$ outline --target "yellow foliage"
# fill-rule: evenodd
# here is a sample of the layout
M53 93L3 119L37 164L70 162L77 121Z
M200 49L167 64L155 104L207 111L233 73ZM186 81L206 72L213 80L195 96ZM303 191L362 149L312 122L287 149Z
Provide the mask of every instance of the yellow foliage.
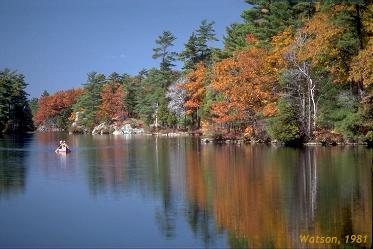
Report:
M371 39L371 40L368 44L368 45L365 49L361 50L357 56L353 58L351 65L351 67L349 79L358 82L362 82L365 87L368 87L373 86L373 39Z

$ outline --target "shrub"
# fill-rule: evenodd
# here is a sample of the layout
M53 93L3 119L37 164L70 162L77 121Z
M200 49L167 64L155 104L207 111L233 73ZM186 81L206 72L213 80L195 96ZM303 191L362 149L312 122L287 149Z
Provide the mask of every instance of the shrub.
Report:
M373 131L368 131L364 138L364 140L368 145L368 147L373 147Z
M280 99L278 103L278 111L277 115L270 120L269 127L268 131L273 140L275 139L288 145L292 144L299 143L301 139L301 135L300 130L296 116L295 112L288 103L284 99Z
M356 141L362 134L363 136L363 127L364 122L360 113L358 112L347 112L345 118L340 121L336 123L336 130L342 133L345 138L349 140L353 140Z

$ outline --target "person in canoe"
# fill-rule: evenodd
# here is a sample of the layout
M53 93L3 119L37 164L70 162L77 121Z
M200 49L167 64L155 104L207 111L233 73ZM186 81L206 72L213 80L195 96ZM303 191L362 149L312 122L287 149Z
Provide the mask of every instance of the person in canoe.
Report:
M57 152L66 152L66 153L70 152L70 149L66 142L67 141L62 141L61 139L59 147L54 151Z

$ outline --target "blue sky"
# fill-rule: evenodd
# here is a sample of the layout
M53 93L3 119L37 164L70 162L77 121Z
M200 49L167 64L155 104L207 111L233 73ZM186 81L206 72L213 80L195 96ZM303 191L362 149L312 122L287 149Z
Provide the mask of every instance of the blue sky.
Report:
M213 45L222 48L222 40L226 27L232 23L241 21L240 13L250 6L242 0L31 0L0 0L0 29L2 34L0 41L0 69L9 68L24 74L29 85L27 90L32 97L39 96L44 89L52 93L56 91L80 86L85 80L88 72L95 71L106 74L113 72L135 74L143 68L157 67L159 62L152 59L152 49L155 45L155 38L165 30L170 30L177 38L174 49L179 52L193 30L197 29L202 19L215 21L215 28L219 41Z

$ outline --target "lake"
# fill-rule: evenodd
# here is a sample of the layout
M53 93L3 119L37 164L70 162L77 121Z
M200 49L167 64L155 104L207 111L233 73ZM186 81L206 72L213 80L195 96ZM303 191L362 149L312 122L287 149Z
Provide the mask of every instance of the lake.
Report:
M342 246L345 242L345 236L357 235L366 236L365 246L369 247L372 240L372 159L373 151L364 147L307 147L302 149L278 147L263 145L227 145L201 144L197 138L187 137L172 138L148 136L70 135L63 133L35 133L21 138L13 137L0 137L0 247L169 247L255 248L282 247L316 247L300 241L300 235L337 236ZM53 153L58 141L64 139L71 146L72 153L64 155ZM330 244L316 246L339 247Z

